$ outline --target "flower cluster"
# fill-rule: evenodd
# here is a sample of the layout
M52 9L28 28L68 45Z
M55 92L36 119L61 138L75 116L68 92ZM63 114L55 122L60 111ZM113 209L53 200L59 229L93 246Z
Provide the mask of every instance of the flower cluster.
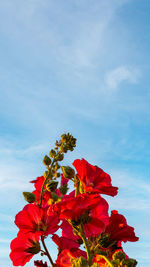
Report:
M128 257L123 250L122 243L129 241L134 242L139 240L135 235L134 228L128 225L125 217L114 210L109 215L109 205L102 195L108 195L114 197L118 191L117 187L112 186L111 177L99 167L91 165L84 159L76 159L73 163L73 167L67 166L60 166L60 163L63 159L66 152L72 151L76 145L76 139L68 133L62 135L60 140L56 141L55 148L50 150L49 155L44 157L43 162L47 169L43 175L32 181L34 188L33 192L23 192L24 197L28 204L16 216L15 223L19 230L16 238L10 243L11 250L10 257L14 266L24 266L36 254L41 253L41 256L46 255L51 266L63 267L67 266L78 267L86 267L90 266L95 267L133 267L137 264L136 260ZM58 253L56 261L53 260L45 243L47 237L58 246ZM48 263L41 260L35 260L33 266L40 267L49 267ZM68 190L68 183L69 179L74 184L74 190L67 194ZM61 235L57 234L61 232Z

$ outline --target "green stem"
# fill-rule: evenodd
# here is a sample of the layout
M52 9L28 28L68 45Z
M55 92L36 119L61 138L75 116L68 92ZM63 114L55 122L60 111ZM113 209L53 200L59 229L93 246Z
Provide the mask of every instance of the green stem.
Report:
M49 178L48 176L43 183L41 191L40 200L40 207L42 206L43 192L44 194L43 190L44 192L44 187L46 183ZM52 164L50 165L52 166L47 169L50 170L51 170L54 164L55 160L54 158Z
M41 191L40 200L40 208L42 205L43 193L44 187L47 181L47 179L45 179L45 181L43 183Z
M41 240L44 248L45 250L45 252L47 256L48 257L50 262L52 266L53 267L55 267L55 264L54 264L52 259L48 251L44 240L44 236L41 236Z
M81 224L81 229L82 233L79 233L79 234L82 239L84 243L87 254L87 257L89 264L90 267L92 264L92 256L90 252L90 247L89 249L88 241L87 241L84 229L83 224Z
M79 193L79 183L77 183L76 185L75 194L75 198Z

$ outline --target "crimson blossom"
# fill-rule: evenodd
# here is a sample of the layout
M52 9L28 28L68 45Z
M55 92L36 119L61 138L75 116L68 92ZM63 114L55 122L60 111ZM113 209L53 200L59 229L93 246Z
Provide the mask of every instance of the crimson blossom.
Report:
M95 236L100 233L105 227L105 226L108 222L108 204L100 195L96 194L80 194L75 197L71 197L71 196L65 199L63 199L59 202L50 206L50 207L47 214L52 213L59 215L59 219L65 220L63 219L71 220L72 225L76 226L82 223L84 227L85 232L88 237L91 236Z
M118 188L119 187L116 187L112 186L110 176L100 168L96 166L94 166L90 164L84 159L76 159L73 163L73 165L76 169L78 178L82 184L84 191L84 192L88 192L104 194L112 196L114 196L117 194Z
M126 220L124 216L120 214L118 214L118 211L114 210L111 213L110 220L109 218L109 223L106 227L104 233L109 235L109 242L114 241L122 242L132 241L130 242L135 242L139 240L139 238L135 236L134 229L134 228L128 225Z
M23 210L19 212L16 216L15 220L15 224L17 225L21 232L26 233L30 232L35 233L40 236L43 235L48 236L46 235L52 234L58 230L59 226L58 227L59 220L58 216L54 214L51 214L47 215L47 208L40 208L38 205L34 204L27 204L23 209Z
M39 237L36 235L31 233L25 234L23 234L19 232L18 236L14 239L11 241L10 248L11 248L10 259L12 260L13 264L13 266L23 266L28 262L29 262L32 257L36 254L40 252L41 248L40 249Z

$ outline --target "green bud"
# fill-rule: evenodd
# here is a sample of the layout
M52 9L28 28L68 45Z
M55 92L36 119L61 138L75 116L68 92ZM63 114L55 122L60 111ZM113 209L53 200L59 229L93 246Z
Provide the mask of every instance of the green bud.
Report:
M58 161L62 161L64 158L64 154L60 152L58 152L56 156L56 160Z
M51 149L49 153L49 154L51 158L55 158L56 154L56 151L52 149Z
M60 193L62 194L66 194L69 188L68 188L67 184L64 184L64 185L60 187Z
M51 164L51 160L46 154L43 160L43 164L47 166L49 166Z
M115 260L119 259L120 261L124 259L125 259L125 254L121 251L117 251L112 255L112 259Z
M58 195L54 192L53 191L51 195L53 200L56 201L58 200Z
M54 168L56 172L60 167L60 165L56 162Z
M62 142L66 142L67 140L67 135L66 134L62 134L61 137Z
M137 265L137 261L135 259L129 258L123 261L123 267L135 267Z
M28 192L23 192L24 199L29 203L31 203L35 202L36 198L35 194Z
M46 189L51 192L55 191L57 187L58 183L58 182L52 180L50 181L46 184Z
M61 145L60 150L61 152L66 153L67 151L68 150L66 145Z
M44 174L44 178L47 179L51 179L53 176L50 170L49 171L45 171Z
M64 176L65 178L70 179L74 177L75 173L74 169L69 166L62 166L61 168Z

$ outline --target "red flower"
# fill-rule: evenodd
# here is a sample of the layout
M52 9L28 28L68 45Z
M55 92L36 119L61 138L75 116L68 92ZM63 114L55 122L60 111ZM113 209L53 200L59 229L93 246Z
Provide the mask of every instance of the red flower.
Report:
M17 225L21 232L22 232L26 233L31 232L35 233L39 235L43 235L47 236L48 234L52 234L56 231L58 230L59 226L58 227L59 220L57 216L53 214L49 214L49 217L47 214L47 208L41 208L35 204L27 204L22 211L19 212L16 216L15 220L15 224Z
M117 193L118 187L113 187L111 183L111 179L109 175L106 173L100 168L96 166L94 166L90 164L84 159L80 160L81 159L76 159L73 163L73 165L76 169L78 176L78 177L81 182L83 186L84 192L91 192L104 194L112 196L115 196Z
M115 210L114 209L111 213L110 219L109 220L109 224L106 226L104 234L110 234L109 241L124 241L122 242L132 241L132 242L140 240L139 239L139 238L135 236L134 229L134 228L128 225L127 226L127 222L124 216L120 214Z
M72 267L72 262L73 260L82 256L82 257L86 258L86 254L85 252L78 249L76 249L70 250L66 249L62 251L59 255L56 261L56 263L57 267Z
M73 248L79 248L80 245L76 242L75 241L70 239L66 237L59 237L58 235L54 234L52 238L53 241L55 242L59 249L59 251L61 251L65 249L69 249L69 250Z
M76 197L69 197L62 199L62 201L50 206L48 213L51 212L57 213L60 219L69 219L77 221L80 217L83 214L88 210L89 210L97 206L101 199L102 198L98 195L97 195L81 194L83 195L79 195Z
M52 212L56 213L59 217L61 219L69 219L77 225L81 223L82 222L83 223L85 232L88 237L91 236L95 236L101 233L105 226L108 221L108 205L107 203L100 195L96 194L82 194L75 197L71 197L64 199L62 199L62 201L50 206L50 207L47 213Z
M10 245L11 250L10 257L13 263L13 266L23 266L28 262L29 262L32 257L36 254L39 253L40 249L39 237L31 233L25 234L26 235L19 233L19 235L13 240L12 241Z
M97 206L90 210L89 216L91 217L92 221L84 225L84 229L87 237L96 236L100 234L104 228L108 223L109 219L108 214L108 204L105 199L104 200L101 196L99 204Z
M38 261L34 261L34 266L39 267L48 267L48 266L46 262L44 264L42 260L40 261L36 260Z

